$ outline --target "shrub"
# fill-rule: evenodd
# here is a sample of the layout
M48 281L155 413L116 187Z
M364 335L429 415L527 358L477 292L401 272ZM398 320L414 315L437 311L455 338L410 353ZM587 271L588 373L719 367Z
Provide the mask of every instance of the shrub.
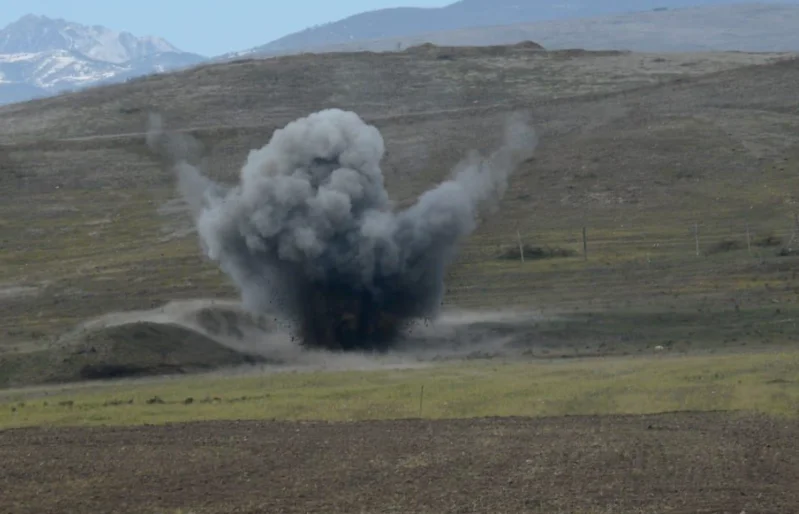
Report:
M707 249L707 254L710 255L729 252L736 251L744 248L745 245L739 241L726 239L718 242L712 245L711 247Z
M536 260L556 258L566 258L575 256L577 254L574 250L570 249L555 247L544 247L527 245L523 245L524 257L527 260ZM498 258L504 260L521 260L520 250L518 246L513 246L504 251Z

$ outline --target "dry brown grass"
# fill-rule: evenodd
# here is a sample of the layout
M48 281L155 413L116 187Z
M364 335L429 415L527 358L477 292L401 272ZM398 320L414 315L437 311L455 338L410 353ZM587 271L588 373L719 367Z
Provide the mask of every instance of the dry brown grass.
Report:
M171 126L190 128L208 145L212 176L232 181L248 149L263 146L274 129L294 118L324 107L353 108L381 127L389 152L384 168L390 193L403 204L443 177L468 148L490 148L507 111L519 107L531 109L543 138L540 152L514 178L500 214L490 220L468 241L449 279L449 304L477 308L515 305L560 313L611 312L610 316L657 312L748 312L756 331L769 326L776 310L791 321L797 296L796 256L776 257L777 248L742 249L695 258L692 228L700 222L703 253L722 239L743 239L747 222L755 239L774 232L787 241L793 229L794 193L799 187L799 115L795 110L794 84L799 80L799 63L781 56L736 54L648 55L618 53L544 52L520 48L497 55L467 51L440 60L436 53L364 54L304 56L212 66L0 109L0 292L0 352L18 354L46 346L54 337L85 319L111 311L152 307L180 298L236 295L221 273L204 260L185 216L171 207L172 179L145 150L142 132L149 108L163 112ZM517 229L527 244L572 249L578 256L521 263L496 258L516 241ZM589 260L582 260L581 227L588 226Z

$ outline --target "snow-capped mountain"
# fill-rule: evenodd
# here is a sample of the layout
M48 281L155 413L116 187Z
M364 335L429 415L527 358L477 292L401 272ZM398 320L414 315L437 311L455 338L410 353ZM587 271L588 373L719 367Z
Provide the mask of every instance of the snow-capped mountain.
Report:
M122 81L134 77L195 65L205 60L202 56L181 51L163 39L155 37L138 37L126 32L119 32L98 26L86 26L58 19L28 15L0 30L0 104L15 102L106 83Z

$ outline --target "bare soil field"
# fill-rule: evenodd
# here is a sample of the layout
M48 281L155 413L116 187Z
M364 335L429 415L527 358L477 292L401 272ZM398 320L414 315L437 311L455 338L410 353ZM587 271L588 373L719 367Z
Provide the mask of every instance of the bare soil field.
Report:
M786 513L799 511L799 448L794 444L799 422L716 413L682 413L634 417L579 417L532 419L521 418L432 421L361 422L349 424L258 422L197 423L156 427L77 429L25 429L0 432L0 482L3 512L46 514L72 512L180 513L308 512L523 513Z

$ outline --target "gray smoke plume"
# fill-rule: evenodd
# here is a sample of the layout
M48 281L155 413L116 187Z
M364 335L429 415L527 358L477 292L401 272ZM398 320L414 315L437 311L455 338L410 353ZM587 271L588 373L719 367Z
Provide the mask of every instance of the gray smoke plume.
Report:
M164 133L159 117L152 119L147 139L149 146L172 161L178 177L178 190L192 208L203 249L239 287L245 307L259 314L274 312L290 322L304 345L340 350L386 350L410 320L436 317L443 296L445 271L461 241L475 229L482 213L495 209L506 190L510 173L532 156L538 141L524 114L510 117L502 146L487 157L473 152L453 170L451 178L421 195L413 206L401 211L393 212L380 167L386 149L380 132L353 113L331 108L297 120L275 132L266 147L251 151L241 171L240 184L227 189L203 176L196 162L199 145L186 135Z

